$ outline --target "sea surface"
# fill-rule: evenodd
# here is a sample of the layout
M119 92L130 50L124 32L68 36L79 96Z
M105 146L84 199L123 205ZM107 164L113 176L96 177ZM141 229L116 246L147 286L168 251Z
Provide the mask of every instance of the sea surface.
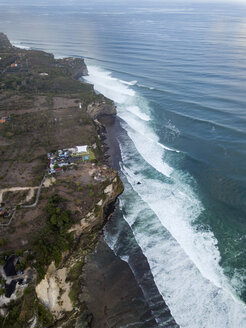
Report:
M203 328L246 328L246 89L246 6L235 4L204 4L132 1L93 2L86 4L73 0L69 2L26 2L1 0L0 5L0 31L5 32L16 46L39 49L54 53L57 57L72 56L85 58L89 69L87 81L94 84L96 90L115 101L122 130L117 135L121 153L120 173L125 185L125 191L121 197L117 219L106 226L104 238L116 254L129 263L152 309L158 327L170 327L162 309L156 302L156 289L168 306L179 327ZM140 249L147 261L149 268L144 270L135 253L136 246ZM146 281L151 281L156 287L151 289Z

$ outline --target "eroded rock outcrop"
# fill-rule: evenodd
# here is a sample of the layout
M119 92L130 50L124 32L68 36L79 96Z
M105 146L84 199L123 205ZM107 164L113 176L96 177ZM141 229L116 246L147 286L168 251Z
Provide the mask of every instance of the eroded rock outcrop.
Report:
M44 279L36 286L36 293L38 298L49 310L56 318L60 318L63 312L68 312L72 311L73 307L71 300L69 296L71 285L71 283L66 281L68 269L65 267L61 269L56 269L54 262L52 262L49 267Z
M111 101L103 101L101 102L96 102L90 103L87 107L87 111L90 116L95 119L96 118L103 115L116 115L116 108L115 104Z
M44 278L36 287L36 293L39 301L48 309L55 319L54 327L87 327L90 316L86 311L86 306L81 300L82 287L80 284L82 280L82 269L87 257L94 249L101 234L101 229L105 222L113 213L113 206L118 196L123 190L123 185L116 172L115 172L107 182L103 192L102 198L95 206L94 210L90 212L77 223L72 226L69 231L74 233L74 237L77 242L76 247L70 253L64 254L62 263L57 269L53 261L50 265ZM80 326L74 323L81 320L87 325Z
M70 72L72 73L73 78L78 79L82 77L83 76L87 76L88 74L87 66L86 65L83 58L76 58L70 57L68 58L59 59L58 58L57 63L63 67L68 67Z
M0 33L0 49L8 49L8 50L12 48L12 46L9 40L8 41L8 37L3 33Z

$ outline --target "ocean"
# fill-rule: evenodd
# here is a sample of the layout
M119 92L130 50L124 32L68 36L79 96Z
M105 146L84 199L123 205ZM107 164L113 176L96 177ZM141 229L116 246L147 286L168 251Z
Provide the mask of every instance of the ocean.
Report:
M156 290L168 306L174 319L180 327L203 328L246 328L246 104L246 6L240 4L173 2L160 1L112 2L93 2L86 4L73 0L69 2L41 2L37 4L13 1L0 3L0 28L16 46L39 49L54 53L56 57L72 56L85 58L90 74L84 79L93 84L96 90L115 101L121 128L116 136L121 150L120 174L126 188L120 198L117 218L105 227L105 240L118 256L128 262L140 285L156 319L157 327L169 327L164 311L155 301ZM136 257L136 246L141 250L148 264L148 270L144 271ZM155 289L150 288L149 280L155 285Z

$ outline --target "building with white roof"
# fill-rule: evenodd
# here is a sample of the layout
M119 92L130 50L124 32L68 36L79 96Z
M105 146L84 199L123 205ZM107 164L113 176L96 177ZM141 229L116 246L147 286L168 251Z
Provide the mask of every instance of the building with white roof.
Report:
M83 153L81 152L87 153L87 147L89 146L86 145L84 146L76 146L76 151L79 153Z

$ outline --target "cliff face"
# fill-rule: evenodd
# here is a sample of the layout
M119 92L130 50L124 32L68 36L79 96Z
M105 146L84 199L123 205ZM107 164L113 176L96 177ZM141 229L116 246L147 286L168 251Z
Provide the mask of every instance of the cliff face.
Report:
M95 119L96 118L103 115L116 115L116 108L115 104L111 101L102 101L100 102L96 102L90 103L87 107L87 111L90 116Z
M68 57L70 58L65 58L56 60L56 62L60 65L64 67L67 67L72 74L73 78L78 79L89 74L88 73L87 67L84 61L84 59L80 58L72 58Z
M118 196L123 190L123 186L117 174L113 174L105 187L103 191L102 197L96 205L94 209L81 219L80 222L72 226L69 231L74 233L74 237L76 241L76 247L68 254L64 254L64 258L62 263L57 269L53 261L50 265L44 278L36 287L36 293L39 300L50 312L53 316L54 320L54 327L85 327L84 323L90 327L90 320L91 316L87 313L86 304L80 299L84 299L83 290L83 284L82 269L87 257L95 247L101 234L101 230L106 221L113 215L114 204ZM35 328L40 326L32 324L36 321L35 315L29 327ZM78 324L82 320L83 326Z
M1 176L1 185L6 191L0 193L13 219L9 222L8 216L3 218L0 235L0 326L4 323L4 328L21 327L39 328L56 327L90 327L91 317L88 313L82 296L83 284L81 274L87 255L93 252L101 234L104 223L111 215L114 203L124 188L116 171L104 165L105 155L99 137L102 126L96 118L105 115L116 115L116 109L113 102L101 95L95 93L92 85L75 80L89 73L82 58L67 58L56 60L53 55L40 51L19 49L12 46L4 34L0 34L0 55L1 91L0 98L1 116L5 116L12 122L0 125L0 134L2 155L0 164ZM47 173L47 155L59 149L68 149L77 145L88 145L88 158L79 157L76 163L72 161L55 173L55 178L46 185L40 185L43 175ZM27 196L30 190L34 191L31 197L35 198L35 193L37 189L41 193L37 203L29 207L19 206L31 201ZM12 268L8 274L4 268L10 260Z
M86 64L82 65L74 75L74 78L78 79L82 77L82 76L86 76L88 75L88 71L86 65L84 65Z
M4 33L0 33L0 50L9 50L13 48L10 42L7 37Z

